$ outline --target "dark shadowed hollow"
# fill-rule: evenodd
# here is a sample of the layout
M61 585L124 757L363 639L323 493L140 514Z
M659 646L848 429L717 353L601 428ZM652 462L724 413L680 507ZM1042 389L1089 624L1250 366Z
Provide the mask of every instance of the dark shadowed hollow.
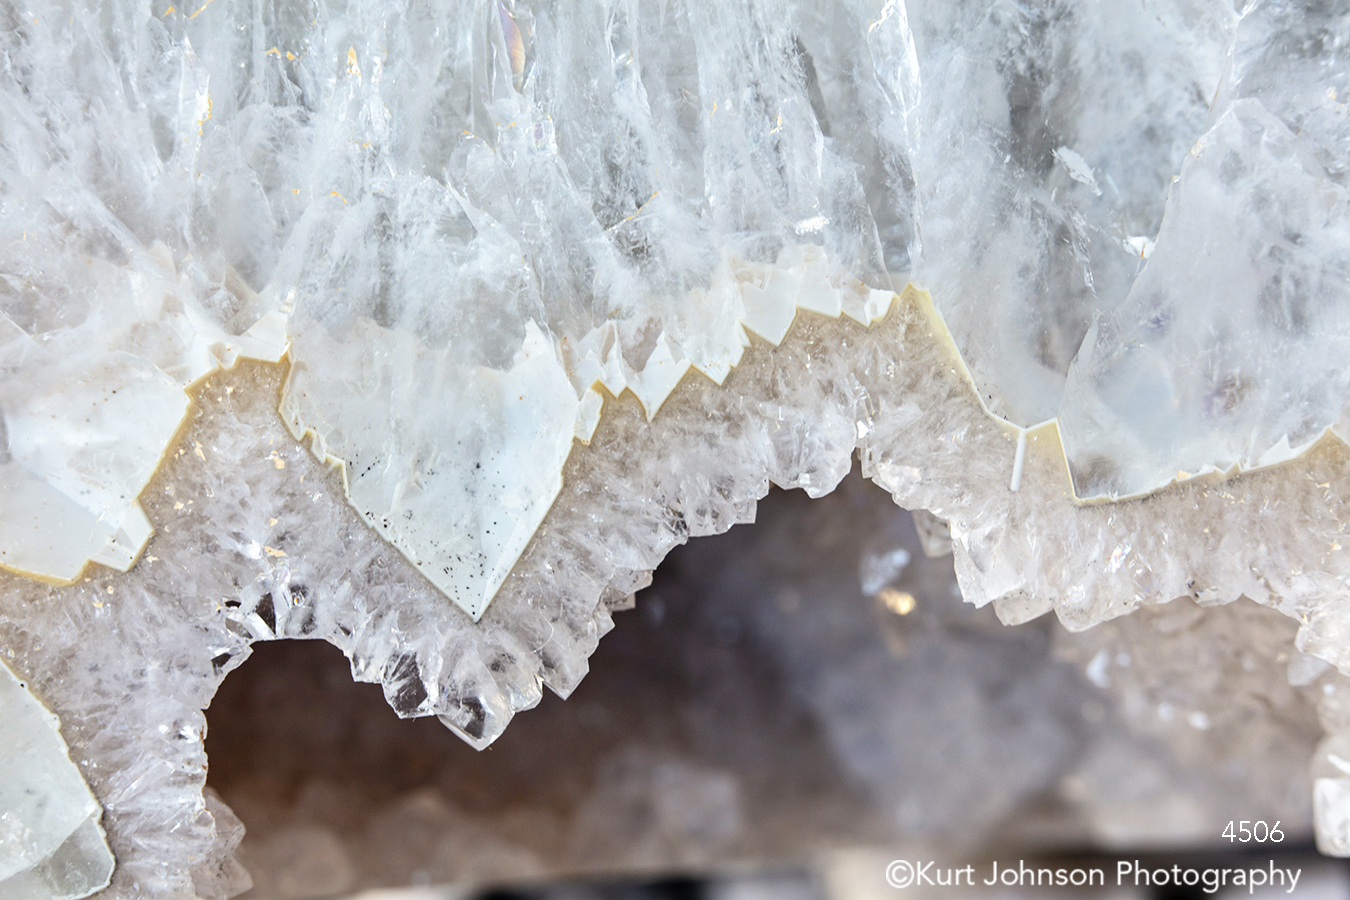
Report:
M600 645L582 685L566 701L550 693L485 751L475 752L434 719L399 720L376 685L353 683L346 658L323 641L257 643L250 658L227 678L208 711L209 784L249 828L238 855L256 880L250 898L330 897L381 886L462 884L492 887L503 897L562 879L639 879L664 898L730 872L771 872L774 896L839 896L841 873L858 854L929 853L982 861L1014 854L1059 856L1215 846L1227 814L1283 816L1291 849L1307 841L1306 774L1300 771L1318 735L1311 709L1294 698L1249 729L1268 738L1228 747L1219 712L1213 734L1140 721L1133 706L1159 688L1120 663L1142 640L1223 627L1230 617L1269 615L1277 632L1285 620L1250 603L1208 610L1174 604L1075 637L1047 618L1012 628L960 601L949 555L926 556L912 517L856 472L820 501L777 488L760 503L757 521L673 551ZM1199 686L1172 682L1172 703L1189 689L1191 706L1211 702ZM1273 655L1249 677L1278 683L1284 672ZM1115 681L1100 675L1102 652L1115 662Z

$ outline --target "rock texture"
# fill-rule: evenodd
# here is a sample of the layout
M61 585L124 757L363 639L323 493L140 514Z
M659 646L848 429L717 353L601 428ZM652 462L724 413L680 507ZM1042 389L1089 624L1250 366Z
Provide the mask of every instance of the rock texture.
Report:
M1303 2L1041 3L581 3L204 2L192 7L78 0L57 8L0 10L0 567L0 655L52 710L101 804L118 865L113 894L226 895L244 883L231 851L241 835L222 804L203 794L202 709L256 640L324 638L347 655L357 680L378 682L399 716L435 716L476 748L496 740L516 712L576 689L600 638L673 546L750 521L771 484L827 495L854 465L916 517L926 549L950 548L963 599L1014 624L1051 612L1075 633L1145 607L1254 601L1296 622L1287 679L1316 691L1326 738L1316 755L1312 795L1320 847L1350 853L1350 728L1333 668L1350 670L1345 607L1350 476L1342 430L1346 392L1344 53L1350 12ZM1277 659L1269 629L1238 613L1210 632L1169 611L1103 636L1084 669L1129 710L1164 688L1109 646L1133 627L1186 658ZM918 596L887 583L903 559L870 556L862 582L895 616L913 613ZM837 750L885 798L888 768L872 765L840 724ZM819 704L839 704L866 670L800 687ZM1248 687L1237 672L1213 691L1286 707L1284 689ZM1239 729L1205 703L1184 713L1192 731ZM930 797L914 812L892 797L915 829L949 802ZM1045 776L1031 761L1011 782Z

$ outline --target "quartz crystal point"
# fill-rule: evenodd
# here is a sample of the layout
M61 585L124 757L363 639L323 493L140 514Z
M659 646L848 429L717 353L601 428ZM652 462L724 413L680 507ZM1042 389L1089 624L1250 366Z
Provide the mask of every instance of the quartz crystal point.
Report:
M293 365L282 410L297 437L303 428L316 430L316 454L342 461L347 496L374 529L397 546L428 579L475 619L479 618L531 538L561 486L563 465L571 447L578 403L568 379L539 330L530 321L525 342L506 373L480 366L468 369L415 343L409 334L357 327L357 339L341 345L328 340L322 331L303 337L293 351L313 362Z
M0 812L0 895L10 900L77 900L108 885L115 863L99 822L103 811L69 756L56 717L43 706L5 664L0 661Z

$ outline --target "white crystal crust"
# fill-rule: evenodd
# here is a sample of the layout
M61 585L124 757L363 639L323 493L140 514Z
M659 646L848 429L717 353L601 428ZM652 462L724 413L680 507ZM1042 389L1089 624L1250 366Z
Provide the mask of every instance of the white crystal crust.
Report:
M365 519L477 619L556 498L570 439L591 436L607 392L632 391L651 417L692 369L721 384L755 333L777 344L800 309L872 322L907 282L928 289L983 405L1017 433L1055 419L1078 498L1140 496L1196 474L1247 470L1294 457L1340 423L1347 384L1340 261L1350 240L1340 179L1345 128L1333 41L1304 38L1347 33L1345 15L1290 2L1047 5L839 1L819 6L774 0L742 9L589 4L563 10L520 2L432 3L404 12L363 0L336 12L269 9L252 16L223 3L153 14L140 3L39 14L5 37L10 66L0 86L13 134L0 151L6 286L0 326L7 453L0 461L0 564L57 581L72 581L89 560L125 569L151 532L135 501L187 413L181 388L241 355L276 360L291 341L285 421L345 468L350 499Z

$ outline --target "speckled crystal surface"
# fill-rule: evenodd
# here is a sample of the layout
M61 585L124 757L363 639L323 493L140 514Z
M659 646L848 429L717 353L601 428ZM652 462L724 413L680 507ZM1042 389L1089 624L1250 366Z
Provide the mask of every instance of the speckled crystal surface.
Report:
M1219 604L1247 597L1296 619L1300 654L1350 670L1346 612L1346 316L1346 9L1300 2L957 3L884 0L532 4L525 2L102 2L4 8L0 45L0 565L0 648L68 721L73 712L107 777L110 837L123 861L114 890L227 892L239 883L221 821L200 795L200 710L252 641L292 636L331 640L403 715L435 715L480 747L543 691L570 692L618 609L674 544L749 520L770 482L821 497L861 458L862 471L921 519L926 546L951 547L964 598L1016 623L1052 610L1073 630L1181 597ZM1343 776L1324 771L1315 788L1322 846L1348 853ZM1328 741L1350 728L1328 711ZM153 849L137 835L172 833Z

